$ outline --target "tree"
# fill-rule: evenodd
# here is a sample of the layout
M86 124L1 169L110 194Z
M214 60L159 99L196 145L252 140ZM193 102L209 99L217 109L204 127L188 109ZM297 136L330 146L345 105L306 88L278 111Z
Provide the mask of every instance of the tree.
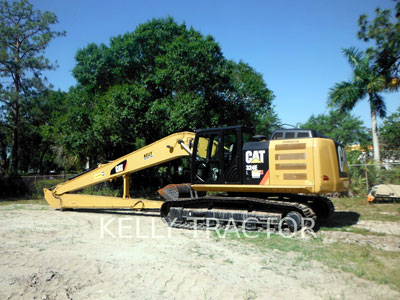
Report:
M244 120L244 125L255 126L256 132L268 136L271 134L275 127L279 127L280 123L276 114L272 108L272 102L275 97L272 91L268 89L260 73L256 72L251 66L241 61L238 63L230 61L229 66L230 81L232 85L232 89L227 97L228 101L233 104L233 108L237 107L237 110L228 110L233 113L231 118L238 118Z
M10 4L8 1L0 1L0 76L2 79L0 86L0 100L2 104L2 109L5 113L0 122L1 127L6 127L12 131L12 166L13 172L17 172L19 165L19 149L21 125L20 121L22 113L26 112L25 106L30 97L45 89L45 83L42 77L42 71L55 69L55 65L51 64L50 61L43 56L44 51L52 39L56 37L65 35L65 32L52 31L51 26L57 23L57 18L54 13L46 11L43 13L38 10L34 10L32 5L26 0L21 0Z
M396 112L390 115L384 120L383 124L380 128L380 134L382 141L384 153L386 157L391 158L399 159L400 157L400 106Z
M362 145L366 145L368 142L368 134L365 126L360 118L354 116L348 113L340 113L332 109L327 115L324 114L320 114L316 116L312 115L305 123L299 125L300 128L308 129L312 129L343 143L345 145L351 145L356 143Z
M92 122L94 113L95 102L90 98L86 92L79 88L71 87L65 99L65 105L66 109L64 114L60 116L53 121L54 126L52 135L53 135L58 147L57 151L60 157L57 160L62 164L64 162L69 162L65 168L73 168L74 164L85 165L89 158L92 166L101 150L93 132Z
M379 93L385 88L386 84L385 78L377 72L377 71L371 63L370 53L365 53L354 48L343 49L343 53L347 59L352 68L352 76L351 80L337 83L330 90L328 98L328 103L331 107L338 108L340 112L344 112L351 111L357 103L367 97L370 105L372 128L372 136L374 155L374 159L376 162L380 162L380 152L377 125L377 115L380 117L385 117L386 113L386 107L383 98Z
M57 129L57 123L62 119L66 112L66 101L67 93L60 91L46 90L33 98L29 102L29 115L22 122L23 130L21 133L20 170L25 171L33 170L35 173L48 174L49 171L59 169L56 163L57 153L55 149L59 140Z
M74 147L90 155L93 162L100 159L113 159L137 148L145 142L147 144L174 132L202 128L241 124L251 127L277 119L273 111L272 102L274 97L259 73L243 62L236 63L225 58L219 45L212 36L204 36L194 29L183 24L178 24L171 18L155 19L140 25L132 32L110 38L109 45L90 44L76 53L77 64L72 71L78 83L71 95L71 113L67 113L64 128L65 138L63 142L66 148L72 153ZM75 122L76 116L86 116ZM72 101L73 96L79 98Z
M388 88L397 89L400 85L400 2L395 0L396 3L393 16L391 10L382 10L379 8L375 9L376 17L370 22L367 15L361 15L358 21L360 28L358 34L358 38L367 42L371 40L375 40L375 47L368 48L368 50L376 61L379 73L385 76Z
M96 101L96 106L94 109L94 114L92 123L93 133L94 137L102 147L103 156L99 158L104 160L121 156L126 154L133 150L138 148L137 138L142 136L140 131L146 122L146 118L142 117L146 115L146 104L150 95L143 85L133 84L126 84L122 85L115 85L109 88L105 94Z
M9 132L8 128L0 126L0 176L7 173L8 168L8 164L9 140Z

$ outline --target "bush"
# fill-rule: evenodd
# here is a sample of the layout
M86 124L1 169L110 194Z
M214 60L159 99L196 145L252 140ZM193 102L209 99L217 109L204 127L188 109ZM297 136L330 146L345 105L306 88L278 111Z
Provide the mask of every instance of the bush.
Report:
M381 169L378 173L378 180L376 180L375 184L400 184L400 167L398 164L397 166L391 169L385 170L387 169Z
M43 188L50 188L56 185L61 182L66 181L63 179L39 180L35 181L34 177L31 178L27 177L23 178L19 176L15 175L16 176L8 176L0 178L0 197L5 198L12 197L20 197L43 198Z
M375 165L367 166L367 172L366 171L366 166L355 166L349 168L350 183L349 192L354 195L365 196L367 193L366 186L367 182L366 173L368 174L368 184L369 190L373 185L386 184L400 184L400 166L397 166L390 169L383 169L385 168L378 169Z
M346 153L348 164L353 166L349 167L349 174L350 180L349 193L352 195L365 196L367 193L367 182L368 184L369 190L372 186L380 184L400 184L400 165L394 165L391 169L379 168L374 164L372 157L368 155L366 151L353 150L355 151L349 151ZM360 165L365 164L367 165Z
M39 180L35 182L31 182L29 190L29 195L27 196L30 196L34 198L43 198L43 189L46 188L51 188L60 183L66 180L64 179L48 179L46 180Z
M0 177L0 197L19 197L24 196L29 193L29 187L21 177L14 175L9 175L11 176Z

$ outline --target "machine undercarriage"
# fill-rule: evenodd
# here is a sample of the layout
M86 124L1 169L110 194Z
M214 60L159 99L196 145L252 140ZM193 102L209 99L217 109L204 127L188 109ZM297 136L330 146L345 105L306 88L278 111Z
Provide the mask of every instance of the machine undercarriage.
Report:
M166 222L170 226L181 228L225 228L231 226L239 227L249 230L260 230L274 228L281 226L286 226L293 230L298 230L305 227L313 228L317 220L328 218L331 216L334 210L334 205L330 199L322 196L306 195L276 194L255 194L249 195L217 194L205 196L199 196L190 186L190 184L171 184L158 191L160 195L164 197L165 201L161 208L161 216Z

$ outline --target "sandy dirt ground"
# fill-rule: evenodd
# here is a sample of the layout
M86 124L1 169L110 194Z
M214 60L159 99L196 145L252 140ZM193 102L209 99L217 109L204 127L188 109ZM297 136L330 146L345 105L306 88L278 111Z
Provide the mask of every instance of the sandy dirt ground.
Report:
M327 267L321 263L302 260L298 253L287 253L279 251L261 252L252 246L234 240L218 239L210 232L168 228L156 214L74 212L60 212L38 205L19 205L15 207L7 206L0 207L0 299L361 299L400 299L400 294L387 286L364 280L347 273ZM326 241L340 238L355 239L357 243L382 244L380 240L366 241L354 234L325 232ZM390 242L388 248L395 251L398 244ZM372 224L363 222L360 226L367 227Z

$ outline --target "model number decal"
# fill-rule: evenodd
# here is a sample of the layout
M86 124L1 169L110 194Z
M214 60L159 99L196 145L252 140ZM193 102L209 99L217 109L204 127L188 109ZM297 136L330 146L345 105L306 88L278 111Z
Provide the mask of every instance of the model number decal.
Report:
M246 165L246 171L258 170L258 166L256 165Z
M149 153L145 153L144 156L144 160L145 160L149 159L153 157L153 153L151 152L147 152Z
M94 179L97 179L101 177L105 176L105 172L103 172L105 171L94 174Z

